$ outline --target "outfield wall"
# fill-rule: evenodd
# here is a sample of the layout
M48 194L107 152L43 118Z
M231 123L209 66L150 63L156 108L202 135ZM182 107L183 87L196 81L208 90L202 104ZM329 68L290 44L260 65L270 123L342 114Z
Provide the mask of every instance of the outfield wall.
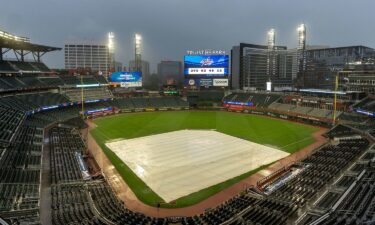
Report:
M296 114L289 114L276 111L268 109L269 108L261 109L256 108L237 110L232 110L228 108L220 107L206 107L202 108L198 108L195 110L214 111L224 111L241 113L245 113L259 115L267 116L275 118L298 122L311 125L324 127L328 128L332 126L332 121L324 118L324 120L309 116ZM167 111L171 111L190 110L190 107L164 107L160 108L146 108L124 109L116 109L111 113L102 113L104 114L88 117L89 118L94 118L104 116L121 113L131 113L144 112Z
M259 115L262 115L276 118L299 122L312 125L326 127L331 127L332 125L332 121L327 119L321 119L305 115L289 113L285 113L278 111L272 110L268 108L260 108L253 107L249 108L234 108L236 109L227 108L228 111L236 112L241 113L247 113Z

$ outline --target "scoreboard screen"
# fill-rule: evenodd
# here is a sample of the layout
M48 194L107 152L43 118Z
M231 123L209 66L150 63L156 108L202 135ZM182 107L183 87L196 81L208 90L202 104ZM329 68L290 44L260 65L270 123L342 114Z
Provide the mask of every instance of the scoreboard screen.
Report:
M199 88L203 87L205 88L216 87L227 87L229 83L228 79L229 69L229 55L186 55L184 58L185 87L195 88Z
M142 76L141 72L116 72L112 73L109 80L113 83L118 83L122 86L120 87L142 87Z
M229 55L186 55L184 58L184 74L189 78L226 78L228 75L229 59Z

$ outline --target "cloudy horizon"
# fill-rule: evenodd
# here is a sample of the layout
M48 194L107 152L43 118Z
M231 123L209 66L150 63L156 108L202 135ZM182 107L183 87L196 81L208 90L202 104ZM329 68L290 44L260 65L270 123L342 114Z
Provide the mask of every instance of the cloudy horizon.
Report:
M257 44L266 44L266 33L271 28L276 29L276 43L292 48L297 46L297 36L296 27L301 23L305 23L307 27L307 45L327 45L332 47L352 45L364 45L370 47L375 47L375 30L368 28L370 22L368 19L374 17L372 11L375 6L374 0L333 0L329 1L319 0L312 1L304 0L273 1L269 0L262 1L256 0L247 1L243 0L192 0L188 1L178 0L130 0L126 1L116 0L101 1L83 0L36 0L32 1L22 0L15 0L9 1L2 0L0 12L0 29L21 36L30 37L33 43L42 44L64 48L64 42L71 40L86 40L105 41L108 32L114 32L116 43L116 60L126 66L133 57L132 39L135 32L142 34L144 42L142 58L150 62L152 72L156 70L156 64L162 60L182 60L183 56L187 50L208 49L226 50L229 54L231 47L242 42ZM48 53L43 59L50 68L64 68L64 62L63 51Z

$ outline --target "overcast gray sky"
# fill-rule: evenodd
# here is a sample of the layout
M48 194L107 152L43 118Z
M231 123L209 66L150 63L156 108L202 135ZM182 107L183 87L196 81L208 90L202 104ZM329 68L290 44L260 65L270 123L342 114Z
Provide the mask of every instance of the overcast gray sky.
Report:
M375 48L375 31L373 23L375 18L375 0L0 0L0 29L22 36L30 37L32 42L54 46L63 47L64 41L72 39L105 40L107 32L111 31L115 33L116 39L116 59L126 65L133 55L132 44L132 37L135 32L142 34L144 42L143 53L143 59L150 61L152 71L156 70L156 64L161 60L181 60L186 50L207 49L217 49L229 51L232 46L242 42L258 44L265 44L267 30L274 27L277 33L276 42L280 45L286 45L291 48L297 45L296 30L297 24L306 23L307 27L307 43L335 46L356 45L364 45ZM43 59L50 68L64 68L63 51L47 54Z

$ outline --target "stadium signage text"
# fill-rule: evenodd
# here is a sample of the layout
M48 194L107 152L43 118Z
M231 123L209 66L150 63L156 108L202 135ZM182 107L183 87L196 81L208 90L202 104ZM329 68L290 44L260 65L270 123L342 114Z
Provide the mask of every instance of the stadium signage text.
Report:
M358 113L363 114L369 116L375 117L375 113L364 110L357 108L359 109L354 110Z
M112 107L109 107L105 108L97 109L85 111L85 115L88 115L96 113L103 112L112 111L113 108Z
M227 53L223 50L218 50L206 49L204 50L187 50L187 55L224 55Z
M222 74L224 75L224 68L189 68L188 70L188 74L192 75L199 74L213 74L217 75Z
M98 87L101 85L99 84L79 84L75 86L78 88L91 87Z
M228 79L213 79L213 86L225 87L228 86Z
M240 102L228 101L224 101L224 104L233 105L249 106L253 106L255 105L251 102Z

